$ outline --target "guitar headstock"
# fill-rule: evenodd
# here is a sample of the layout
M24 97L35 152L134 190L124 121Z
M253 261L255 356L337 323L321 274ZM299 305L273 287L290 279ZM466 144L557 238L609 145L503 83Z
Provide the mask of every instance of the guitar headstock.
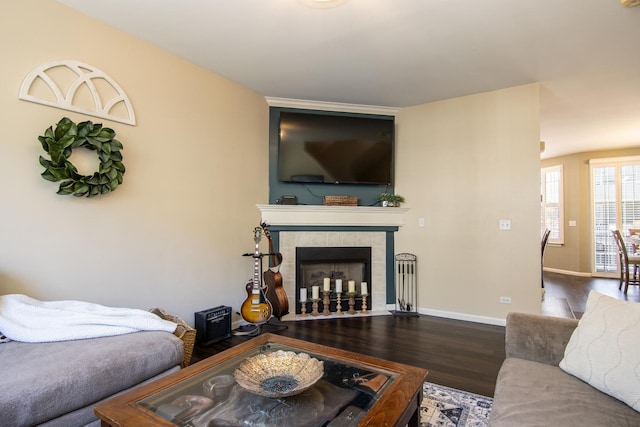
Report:
M254 230L254 241L257 245L261 240L262 232L262 228L260 227L255 227Z
M268 227L269 227L267 223L266 222L262 222L261 225L262 228L266 237L269 238L271 237L270 234Z

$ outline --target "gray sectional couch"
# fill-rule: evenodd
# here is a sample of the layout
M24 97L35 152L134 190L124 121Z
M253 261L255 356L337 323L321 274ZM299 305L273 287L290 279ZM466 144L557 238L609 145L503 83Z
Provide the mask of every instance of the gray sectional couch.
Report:
M565 347L578 324L577 320L559 318L519 313L512 313L507 316L506 331L506 358L498 374L493 407L490 417L490 427L515 426L521 427L532 426L640 426L640 413L621 401L599 391L588 384L562 370L558 365L564 356Z
M0 362L3 371L0 390L0 424L14 427L39 425L69 427L100 424L92 410L96 403L179 369L184 357L183 340L168 332L146 331L109 337L35 344L30 343L12 342L0 344Z

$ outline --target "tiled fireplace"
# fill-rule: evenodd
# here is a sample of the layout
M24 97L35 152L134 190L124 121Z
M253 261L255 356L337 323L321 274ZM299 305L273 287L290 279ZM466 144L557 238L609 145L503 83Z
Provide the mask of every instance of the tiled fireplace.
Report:
M283 280L283 288L287 295L289 304L289 313L282 320L306 320L328 318L324 315L301 317L296 312L300 312L299 291L296 287L296 280L298 272L296 265L296 248L314 248L318 250L322 248L370 248L370 276L363 280L358 277L356 273L344 272L342 267L333 269L352 276L357 280L356 291L360 293L360 281L367 281L369 297L367 304L370 315L385 314L394 307L393 261L394 257L394 232L404 224L404 215L409 209L399 208L320 206L258 205L262 218L269 226L275 249L282 254L283 260L280 270ZM347 285L347 278L342 285L346 291ZM343 312L348 309L343 301ZM336 283L332 280L332 290ZM312 292L309 288L309 299Z

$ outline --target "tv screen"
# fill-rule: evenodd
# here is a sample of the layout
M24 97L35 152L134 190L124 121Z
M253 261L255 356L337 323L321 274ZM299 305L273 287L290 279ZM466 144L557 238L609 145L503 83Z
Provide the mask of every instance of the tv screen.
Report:
M307 113L280 111L278 169L279 181L314 183L391 185L393 168L394 119L390 116L364 116L340 115L325 113Z

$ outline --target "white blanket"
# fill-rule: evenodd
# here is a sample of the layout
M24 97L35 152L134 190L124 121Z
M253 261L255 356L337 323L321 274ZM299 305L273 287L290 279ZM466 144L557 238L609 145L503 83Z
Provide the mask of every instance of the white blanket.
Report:
M31 343L74 340L119 335L146 330L155 330L173 333L177 327L175 323L165 320L150 312L138 309L108 307L92 303L77 301L40 301L21 294L0 295L0 332L12 340Z

